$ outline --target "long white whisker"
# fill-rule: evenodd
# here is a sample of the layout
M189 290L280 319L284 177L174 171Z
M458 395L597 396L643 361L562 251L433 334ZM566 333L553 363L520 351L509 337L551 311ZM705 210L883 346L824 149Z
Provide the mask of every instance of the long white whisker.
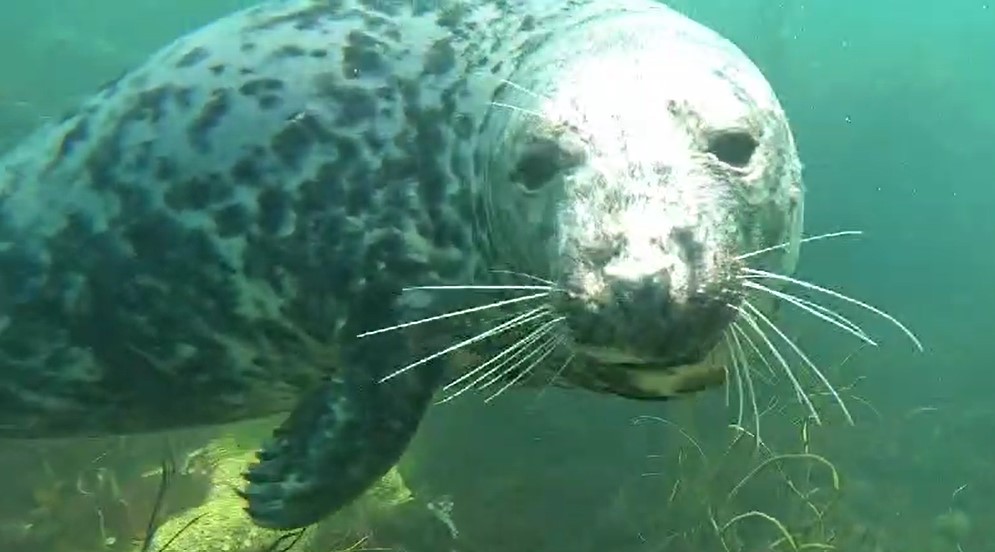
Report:
M742 333L742 331L737 325L732 325L732 337L741 363L745 368L745 375L755 421L755 440L759 448L761 442L760 429L760 417L757 405L755 390L752 381L751 368L746 354L739 339L738 333Z
M493 394L484 400L485 403L489 402L520 381L525 377L533 372L535 368L551 354L562 342L562 337L556 336L550 345L546 347L544 352L525 368L521 370L511 380L507 382Z
M569 364L573 361L576 356L576 352L571 352L563 363L553 374L536 396L535 402L542 398L545 393L555 382L564 371L568 368Z
M541 120L548 120L547 117L537 111L531 110L500 102L496 102L492 101L490 105L494 106L508 109L512 111L518 112L528 116L535 117Z
M543 306L535 308L474 336L463 340L451 346L413 362L380 379L381 383L414 368L451 352L487 338L501 333L521 324L526 323L533 314L544 310L548 310L548 306Z
M482 364L468 371L453 381L447 384L443 387L443 391L447 391L484 370L489 366L502 358L506 355L516 350L524 345L528 345L533 337L537 338L551 322L547 321L518 340ZM551 314L548 309L540 309L543 311L532 315L527 319L520 320L520 324L524 324Z
M889 314L879 309L864 302L827 288L795 278L757 269L745 268L741 271L754 275L758 277L778 280L791 283L815 291L820 292L861 307L882 317L889 321L897 327L909 337L920 351L923 351L923 346L917 337L899 321Z
M553 330L554 325L563 319L551 321L546 325L540 337L545 338L545 340L516 361L494 375L487 381L477 387L477 390L483 390L506 377L513 372L520 365L541 352L552 342L556 341L560 338L557 334L549 335ZM519 351L525 351L524 347Z
M744 398L744 390L741 367L739 360L732 348L732 345L727 333L725 336L725 341L729 350L731 360L732 370L735 376L737 385L738 405L738 410L737 425L742 425L743 416L745 403Z
M750 310L757 317L766 324L788 344L810 368L831 393L843 412L848 422L852 425L854 424L852 417L844 402L835 389L822 372L808 357L794 341L792 340L765 315L758 309L748 302L744 302L744 306Z
M506 79L500 79L501 82L532 97L536 99L544 100L548 100L548 98L518 84Z
M777 375L775 370L766 357L760 350L753 340L737 321L734 321L732 325L737 328L741 336L752 350L761 360L767 367L772 377L776 379Z
M422 286L403 288L403 291L422 290L484 290L488 291L493 290L542 290L551 291L555 288L547 285L437 285L433 286Z
M818 304L813 301L794 295L782 292L793 297L800 303L806 306L825 314L844 325L860 333L869 338L869 335L858 325L841 314L833 310ZM861 340L868 344L866 340ZM749 280L755 283L755 281Z
M858 326L841 315L814 303L808 304L804 301L796 297L746 279L743 283L745 287L765 292L776 297L784 300L802 310L833 325L867 343L873 346L877 346L877 343L867 336L865 332ZM832 314L821 313L822 308Z
M448 389L478 374L474 379L452 394L439 401L440 404L451 401L471 389L506 365L510 361L517 357L530 345L547 334L552 326L563 319L561 317L546 322L483 364L447 385L444 389ZM507 358L486 371L482 370L510 353Z
M730 304L730 307L740 312L743 318L750 326L761 338L777 359L794 387L796 393L800 399L808 408L815 422L821 425L821 419L805 392L790 368L787 362L750 313L739 306Z
M490 272L496 273L500 273L519 276L535 281L546 284L553 288L556 288L556 283L552 281L529 274L515 271L500 269L495 269Z
M547 297L549 293L543 292L499 301L483 305L421 319L375 330L359 334L356 338L361 338L431 322L487 310L522 302Z
M804 243L831 238L854 235L862 235L863 231L854 231L840 231L812 236L801 239L799 243ZM742 260L763 254L772 251L785 248L791 244L791 242L785 242L780 244L746 253L735 257L736 260Z

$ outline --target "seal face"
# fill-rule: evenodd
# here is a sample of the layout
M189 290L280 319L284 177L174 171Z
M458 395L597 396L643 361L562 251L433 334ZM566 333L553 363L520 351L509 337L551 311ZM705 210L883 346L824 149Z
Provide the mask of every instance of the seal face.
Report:
M743 257L765 249L769 269L790 273L797 257L803 207L800 167L784 114L762 76L740 51L717 35L651 0L508 0L417 2L382 0L281 0L232 14L176 41L107 87L61 121L40 130L0 161L0 436L21 438L130 432L227 421L285 411L292 412L247 475L248 511L260 525L283 529L311 524L354 498L398 461L436 390L547 382L637 398L662 398L718 384L725 373L715 351L747 292L737 275Z

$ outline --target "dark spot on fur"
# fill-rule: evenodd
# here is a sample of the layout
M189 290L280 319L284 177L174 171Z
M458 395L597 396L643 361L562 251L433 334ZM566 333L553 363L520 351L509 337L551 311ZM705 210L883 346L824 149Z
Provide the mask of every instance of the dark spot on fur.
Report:
M161 181L169 181L175 178L177 174L177 170L176 163L170 158L166 156L160 156L156 161L156 165L154 170L156 178Z
M475 132L474 120L468 114L460 114L455 117L453 124L454 131L460 139L467 140L473 136Z
M328 51L323 49L312 49L309 55L314 58L324 58L328 56Z
M210 66L210 70L213 75L218 76L222 75L226 69L226 65L221 63Z
M120 163L122 152L118 134L109 134L98 141L90 151L85 165L92 184L97 189L106 189L114 186L117 182L116 170Z
M285 125L282 130L272 137L270 144L271 149L278 159L289 167L298 168L302 160L310 151L314 144L314 138L304 126L292 121Z
M456 54L449 39L440 39L433 44L426 53L424 61L424 72L428 74L441 75L453 70L456 63Z
M183 55L176 64L176 68L184 68L191 67L205 60L209 57L210 53L208 50L202 47L196 47Z
M103 95L108 96L116 92L121 81L129 73L126 71L122 71L119 75L113 78L100 85L97 90L97 93Z
M278 92L284 89L284 82L275 78L257 78L246 82L239 88L239 92L246 96L253 97L266 93Z
M453 30L458 29L467 15L469 14L470 9L466 4L460 3L454 3L448 7L442 10L437 17L437 22L441 27Z
M321 26L324 21L337 15L343 8L343 0L323 0L306 9L296 10L289 14L271 18L264 21L255 26L254 29L270 29L287 24L292 24L296 30L313 30Z
M376 102L367 89L356 87L341 87L336 90L336 99L339 103L340 108L338 117L336 119L336 124L348 127L356 125L376 115Z
M241 44L240 49L242 53L250 53L254 51L258 46L253 42L245 42Z
M190 87L182 87L180 88L174 89L174 98L177 105L184 109L189 109L193 103L192 99L193 93L193 89Z
M220 123L231 107L230 93L224 89L217 89L211 92L211 96L195 119L187 128L188 139L202 152L206 152L210 149L210 145L207 134Z
M524 17L520 26L520 31L528 32L534 30L536 27L536 20L534 16L529 15L529 16Z
M147 139L132 147L131 152L133 155L130 169L135 172L141 174L147 172L152 163L152 158L153 140Z
M269 110L282 105L284 100L279 96L274 94L270 94L268 95L260 96L257 101L259 108L265 110Z
M253 153L242 158L234 164L230 172L232 178L236 184L254 184L260 182L262 174L259 165L259 155Z
M291 201L287 193L280 188L274 188L264 189L257 198L259 218L258 223L261 230L266 234L275 235L283 233L290 219L291 211Z
M59 147L59 157L64 157L71 154L76 145L88 138L89 134L89 123L87 117L80 117L70 130L65 133Z
M218 175L208 175L202 178L193 178L171 185L164 195L164 203L174 211L193 210L203 210L211 205L227 199L231 194L231 186Z
M213 216L218 233L220 237L226 238L239 236L245 234L249 229L251 222L249 214L243 206L237 203L233 203L216 211Z
M171 97L173 92L173 87L169 85L163 85L138 93L134 101L126 113L122 115L123 120L130 121L147 121L151 123L157 123L164 117L167 109L166 104L167 99Z
M380 52L382 45L376 38L355 29L347 35L347 43L343 50L343 75L348 79L354 78L361 74L380 74L384 71L385 63Z
M284 45L274 51L273 56L278 59L302 57L306 55L307 51L302 47L295 45Z

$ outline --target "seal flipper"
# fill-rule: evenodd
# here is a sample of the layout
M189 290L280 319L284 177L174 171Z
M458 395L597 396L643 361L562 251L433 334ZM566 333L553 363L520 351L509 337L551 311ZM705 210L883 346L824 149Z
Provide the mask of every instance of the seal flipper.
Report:
M377 339L377 344L367 343L354 347L342 376L328 381L301 402L257 455L259 461L244 475L249 483L242 495L248 502L247 511L257 525L268 528L286 530L310 525L348 504L390 470L397 462L415 434L442 375L441 362L430 362L381 383L379 379L386 367L381 364L401 357L407 348L398 342L386 344Z

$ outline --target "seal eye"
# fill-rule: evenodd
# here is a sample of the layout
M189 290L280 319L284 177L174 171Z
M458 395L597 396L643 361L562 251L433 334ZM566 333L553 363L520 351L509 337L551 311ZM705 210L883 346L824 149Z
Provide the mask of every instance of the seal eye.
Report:
M563 149L557 141L541 138L528 144L511 175L513 180L519 183L527 189L533 191L538 190L548 183L560 172L576 163L576 157Z
M747 166L759 144L750 134L744 131L727 131L716 134L709 139L708 152L713 154L720 161L728 165L739 168L743 168Z

